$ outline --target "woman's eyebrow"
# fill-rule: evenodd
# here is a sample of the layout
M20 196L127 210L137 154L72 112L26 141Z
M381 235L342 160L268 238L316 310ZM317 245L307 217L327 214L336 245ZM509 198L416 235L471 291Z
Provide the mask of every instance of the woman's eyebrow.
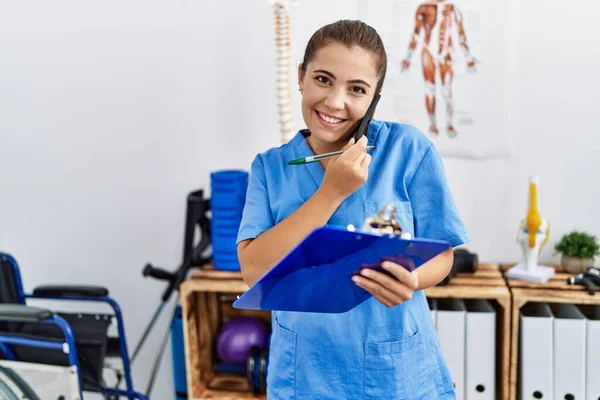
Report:
M370 88L371 87L366 81L359 79L354 79L349 81L348 82L348 83L357 84L363 84ZM330 72L325 70L319 69L320 70L315 70L312 72L317 73L321 73L325 74L329 76L333 79L337 79L336 78L334 74Z
M371 87L366 81L359 79L356 79L348 81L348 83L357 84L363 84L370 88Z

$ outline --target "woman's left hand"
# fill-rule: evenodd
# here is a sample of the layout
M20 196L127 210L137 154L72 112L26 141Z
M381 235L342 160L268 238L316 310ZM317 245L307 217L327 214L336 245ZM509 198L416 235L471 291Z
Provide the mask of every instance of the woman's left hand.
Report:
M417 271L410 272L400 265L389 261L386 261L381 264L382 268L394 276L391 277L381 272L368 268L363 268L360 272L360 276L357 275L352 278L357 285L370 293L382 303L388 307L392 307L403 303L411 298L413 293L419 287L419 283Z

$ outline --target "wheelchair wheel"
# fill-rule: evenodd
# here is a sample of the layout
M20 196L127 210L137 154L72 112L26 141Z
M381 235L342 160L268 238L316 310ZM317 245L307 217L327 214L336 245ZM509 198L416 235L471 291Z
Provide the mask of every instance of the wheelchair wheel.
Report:
M0 395L2 399L13 400L19 400L23 399L34 400L41 400L39 397L27 383L12 369L0 366Z

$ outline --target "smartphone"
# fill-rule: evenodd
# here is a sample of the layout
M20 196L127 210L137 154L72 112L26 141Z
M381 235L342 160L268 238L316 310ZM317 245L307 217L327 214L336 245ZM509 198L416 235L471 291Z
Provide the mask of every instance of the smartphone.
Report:
M355 136L355 143L367 132L369 123L374 115L375 109L381 97L381 94L377 94L374 98L370 105L357 130Z

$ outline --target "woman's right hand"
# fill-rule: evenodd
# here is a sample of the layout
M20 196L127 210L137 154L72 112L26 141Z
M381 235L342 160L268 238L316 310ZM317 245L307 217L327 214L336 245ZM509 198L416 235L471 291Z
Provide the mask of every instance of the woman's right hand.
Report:
M322 183L320 189L342 200L342 201L362 186L366 181L368 177L368 168L371 161L371 155L366 152L367 140L366 136L362 136L356 144L353 137L343 149L344 153L336 157L332 157L328 162Z
M347 197L363 185L367 179L368 167L372 157L366 153L367 138L363 138L354 144L352 139L343 149L344 153L338 156L329 158L327 163L323 181L316 194L312 196L290 215L254 239L245 240L238 244L238 257L240 262L243 279L248 286L254 285L269 269L283 258L315 229L324 226L328 222L339 206Z

